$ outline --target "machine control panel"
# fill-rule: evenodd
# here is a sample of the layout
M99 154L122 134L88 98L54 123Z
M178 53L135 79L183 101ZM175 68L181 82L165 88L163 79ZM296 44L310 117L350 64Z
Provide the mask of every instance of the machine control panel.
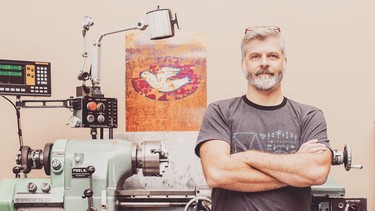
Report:
M367 199L365 198L335 198L337 199L333 199L332 208L333 211L367 211Z
M91 127L104 128L117 128L117 98L95 98L86 96L82 98L82 102L81 107L78 111L83 112L79 115L82 119L81 118L82 127L88 127L93 128Z
M51 66L49 62L20 61L18 60L0 60L0 94L3 95L35 96L51 96Z

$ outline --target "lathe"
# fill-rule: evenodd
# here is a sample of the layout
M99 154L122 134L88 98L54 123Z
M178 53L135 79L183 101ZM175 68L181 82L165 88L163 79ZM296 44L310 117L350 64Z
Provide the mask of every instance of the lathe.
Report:
M118 192L127 178L138 172L141 168L144 176L161 176L168 165L168 154L162 142L155 141L143 142L140 146L124 140L58 140L53 144L46 144L43 150L33 150L26 146L21 149L21 154L18 155L17 162L20 166L16 166L13 170L17 178L13 179L8 179L0 180L0 210L4 211L23 210L101 210L114 211L121 207L121 203L118 199ZM40 169L44 168L45 173L51 178L20 178L20 171L29 172L33 169Z
M206 186L197 186L193 189L125 189L124 184L128 178L141 171L144 176L159 177L163 175L169 164L168 152L162 141L145 141L138 144L119 139L105 140L70 140L62 139L55 142L46 144L43 150L39 149L34 150L27 146L23 146L16 160L18 165L12 169L16 178L0 180L0 211L32 211L36 210L69 211L114 211L139 209L144 210L184 210L211 211L210 189ZM331 177L325 185L312 187L313 198L312 211L329 210L337 211L342 210L366 210L366 199L344 199L345 188L334 182ZM351 154L350 147L346 146L343 151L334 150L334 158L331 164L336 165L344 164L347 170L353 168L362 168L359 165L355 166L351 164ZM20 178L22 173L28 173L34 169L43 169L48 178Z

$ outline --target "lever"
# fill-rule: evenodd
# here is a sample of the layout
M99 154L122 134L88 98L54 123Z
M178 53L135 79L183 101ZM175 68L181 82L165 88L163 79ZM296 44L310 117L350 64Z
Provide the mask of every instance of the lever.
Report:
M363 169L363 165L359 164L355 165L351 165L351 169Z
M88 200L88 207L87 211L96 211L98 210L94 207L93 206L93 198L92 200L93 192L93 182L92 175L95 171L95 167L91 166L88 166L86 169L90 176L89 175L90 183L90 187L89 189L85 189L82 198L87 198Z

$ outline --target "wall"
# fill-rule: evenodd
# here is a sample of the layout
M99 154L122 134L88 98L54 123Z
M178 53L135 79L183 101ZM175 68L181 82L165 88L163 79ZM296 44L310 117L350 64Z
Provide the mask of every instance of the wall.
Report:
M92 16L95 23L89 32L87 40L88 50L91 42L101 33L132 26L139 20L146 18L146 12L155 9L159 5L163 8L171 8L173 12L178 13L182 32L208 32L208 102L245 94L246 83L240 70L240 41L247 26L258 25L280 25L287 44L288 67L284 83L284 95L298 101L318 106L324 111L328 126L332 147L342 149L346 143L352 147L354 162L363 164L365 169L346 172L342 166L332 168L331 174L338 183L345 185L347 197L367 197L369 210L375 210L375 191L373 178L375 174L374 157L374 121L375 89L373 63L375 56L375 30L373 26L375 2L370 0L356 1L294 1L290 0L280 1L273 0L259 1L203 1L194 0L186 1L156 0L124 1L117 0L99 1L49 1L45 0L17 2L4 0L0 2L1 11L0 16L0 59L38 60L52 62L52 77L53 95L50 99L64 99L75 95L75 87L81 84L76 78L82 66L82 50L81 19L87 15ZM43 148L45 143L61 138L89 138L89 132L85 129L71 129L66 124L71 114L68 109L21 109L24 143L35 148ZM104 38L102 50L102 89L105 96L118 98L120 103L119 126L116 132L122 132L125 127L124 83L125 77L124 51L125 47L124 33ZM16 121L15 111L9 103L1 98L0 103L1 117L0 134L2 158L0 164L0 178L14 177L11 170L14 165L14 158L18 149ZM41 171L34 171L31 176L43 175ZM185 153L193 153L186 149Z

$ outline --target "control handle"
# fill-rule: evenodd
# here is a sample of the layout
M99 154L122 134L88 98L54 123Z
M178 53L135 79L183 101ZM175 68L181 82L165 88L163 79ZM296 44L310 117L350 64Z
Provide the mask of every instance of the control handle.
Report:
M342 151L335 149L333 151L332 165L339 165L344 164L345 169L348 171L352 169L363 169L363 165L359 164L355 165L352 164L352 153L351 149L349 145L345 145L344 150Z
M93 198L92 200L93 192L93 181L92 176L95 171L95 167L93 166L88 166L86 169L90 176L89 175L90 183L90 187L89 189L85 189L83 194L82 198L87 198L88 200L88 207L87 211L96 211L98 210L94 207L93 206Z

